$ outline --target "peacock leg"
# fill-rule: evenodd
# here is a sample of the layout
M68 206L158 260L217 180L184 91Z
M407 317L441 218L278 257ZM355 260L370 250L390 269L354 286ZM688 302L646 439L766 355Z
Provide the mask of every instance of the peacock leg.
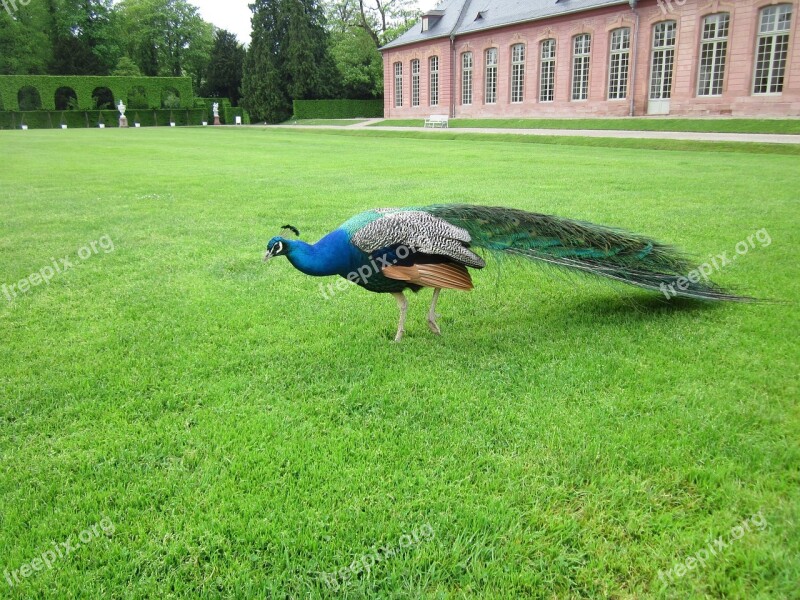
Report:
M440 329L436 322L436 318L440 315L437 315L435 311L438 298L442 288L435 288L433 294L432 303L427 318L429 327L434 334L440 335L441 333Z
M396 300L400 311L400 315L398 327L394 342L400 342L404 333L404 326L406 318L408 303L407 299L402 292L392 293Z

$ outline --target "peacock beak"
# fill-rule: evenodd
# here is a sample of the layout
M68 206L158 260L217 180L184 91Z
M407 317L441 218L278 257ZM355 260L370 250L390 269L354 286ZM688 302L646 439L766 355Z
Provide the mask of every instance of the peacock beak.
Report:
M274 251L274 246L273 249L267 250L267 251L264 256L263 260L265 263L269 261L274 255L273 253Z

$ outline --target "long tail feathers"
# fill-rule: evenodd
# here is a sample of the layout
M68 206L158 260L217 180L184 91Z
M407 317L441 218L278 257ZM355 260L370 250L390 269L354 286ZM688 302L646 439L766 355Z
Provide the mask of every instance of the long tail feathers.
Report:
M421 209L469 231L472 238L472 246L484 249L491 253L522 258L592 274L673 296L679 296L704 300L751 302L755 299L730 293L705 277L688 277L696 268L676 249L646 237L621 230L553 216L500 207L451 204L429 206Z

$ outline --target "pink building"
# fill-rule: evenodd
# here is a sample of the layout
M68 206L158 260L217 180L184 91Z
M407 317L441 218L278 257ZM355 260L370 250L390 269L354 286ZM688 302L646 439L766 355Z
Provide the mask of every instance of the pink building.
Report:
M446 0L435 10L427 12L410 31L383 47L385 118L420 118L433 114L447 114L451 117L546 117L660 115L800 116L800 46L797 42L797 0Z

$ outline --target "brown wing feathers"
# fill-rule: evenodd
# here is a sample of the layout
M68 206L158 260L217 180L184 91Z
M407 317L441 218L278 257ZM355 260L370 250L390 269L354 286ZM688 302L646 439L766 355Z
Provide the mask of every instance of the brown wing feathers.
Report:
M474 287L468 270L462 265L445 262L443 263L423 264L416 264L409 266L400 266L394 265L384 268L381 273L388 278L413 283L421 286L469 291Z

